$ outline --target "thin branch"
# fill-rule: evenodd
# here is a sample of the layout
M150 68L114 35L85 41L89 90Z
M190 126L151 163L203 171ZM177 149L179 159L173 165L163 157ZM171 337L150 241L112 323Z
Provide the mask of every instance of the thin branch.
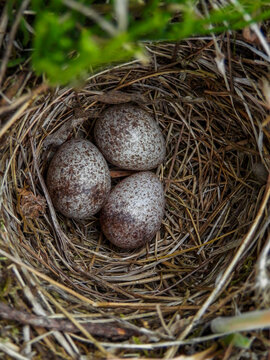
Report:
M35 326L53 330L61 331L62 332L79 333L80 331L72 322L67 320L61 319L55 319L43 316L39 316L31 314L27 312L14 309L4 303L0 303L0 317L3 319L16 321L22 324ZM121 340L126 339L134 335L138 335L136 331L132 329L125 329L114 324L90 323L84 323L86 324L81 324L88 332L96 336L104 337L108 339L117 340Z

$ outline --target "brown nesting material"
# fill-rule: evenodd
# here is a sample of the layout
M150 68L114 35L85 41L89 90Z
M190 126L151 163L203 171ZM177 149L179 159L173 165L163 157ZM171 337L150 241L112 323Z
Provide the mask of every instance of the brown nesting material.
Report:
M224 351L223 344L216 339L192 343L189 339L209 335L209 321L219 316L226 316L270 305L266 290L261 288L259 267L262 251L267 239L269 220L269 181L270 150L269 105L263 91L269 65L266 55L251 44L224 36L220 42L220 48L225 57L225 75L217 65L215 48L211 38L191 39L181 42L175 58L175 44L146 45L150 60L149 64L143 65L135 61L103 71L90 77L82 88L75 90L70 88L51 90L30 98L26 106L5 114L5 123L15 116L11 126L1 139L1 205L0 268L2 301L18 310L25 311L35 316L49 315L62 321L62 335L56 332L44 335L47 330L55 329L51 323L40 327L31 324L30 339L42 335L31 347L42 356L65 358L93 354L94 358L104 358L106 352L114 353L116 357L172 358L178 354L178 340L188 340L179 350L183 354L199 352L219 344L213 351ZM166 160L154 171L164 185L166 194L166 209L160 230L147 246L131 251L120 250L108 242L100 231L99 214L87 220L74 221L56 213L46 193L44 181L49 161L59 145L69 138L85 138L93 141L94 122L106 108L121 101L136 104L151 115L159 125L166 142ZM252 333L255 339L249 351L264 357L267 350L267 332ZM114 185L125 175L132 173L110 166ZM11 324L22 333L22 324L0 320L2 332ZM241 351L233 348L231 355ZM20 351L22 340L16 344Z

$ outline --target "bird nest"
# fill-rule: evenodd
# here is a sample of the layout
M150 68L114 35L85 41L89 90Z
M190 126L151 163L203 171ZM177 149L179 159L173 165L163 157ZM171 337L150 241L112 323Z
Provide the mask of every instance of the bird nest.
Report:
M233 38L222 37L218 44L210 38L193 38L177 44L145 44L149 60L145 65L137 61L116 66L93 75L81 87L49 89L42 85L5 107L1 145L1 241L0 245L1 265L1 338L6 337L8 348L11 354L55 359L82 358L102 358L109 356L116 358L173 358L182 354L200 354L200 359L223 356L224 352L229 356L251 352L264 356L267 350L267 333L260 331L247 333L253 341L247 349L238 348L210 330L211 320L221 316L230 316L269 305L269 285L266 252L269 215L267 204L269 196L269 118L270 94L267 73L269 62L263 51L239 38ZM154 239L144 247L131 251L121 250L109 243L100 231L99 214L83 221L68 219L55 211L47 191L45 181L49 161L59 145L71 138L85 138L93 141L93 126L103 110L112 104L133 102L154 116L162 131L166 142L166 160L154 171L163 183L166 197L166 208L161 227ZM110 166L113 186L132 172ZM37 86L29 75L20 87ZM15 85L13 77L5 86Z

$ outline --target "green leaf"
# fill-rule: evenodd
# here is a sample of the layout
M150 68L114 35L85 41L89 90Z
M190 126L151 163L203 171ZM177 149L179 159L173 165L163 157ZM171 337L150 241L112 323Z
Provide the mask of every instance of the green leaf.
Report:
M132 338L135 344L140 345L141 343L141 339L140 341L139 337L133 336Z
M12 59L8 61L8 63L7 67L10 68L14 67L24 62L25 61L25 57L21 57L21 58Z
M126 61L141 54L140 42L144 40L165 41L178 41L189 36L209 34L213 32L217 34L229 29L242 29L250 22L244 20L244 12L251 15L252 22L270 18L269 0L238 0L240 7L236 8L233 4L229 3L220 8L210 10L208 15L202 16L202 9L198 12L196 8L200 4L195 0L170 0L166 1L154 0L145 1L139 0L131 0L129 10L129 27L125 33L118 33L112 37L99 26L99 22L85 16L83 11L77 11L65 6L63 0L49 0L45 2L41 0L32 0L32 7L36 11L35 34L33 45L34 49L32 59L33 66L37 74L45 74L52 84L65 84L82 79L90 72L115 63ZM91 0L77 0L83 5L95 9L102 9L98 15L115 26L115 20L113 8L113 0L105 4ZM26 27L22 28L24 43L27 43L29 34Z
M244 336L240 333L236 333L226 336L223 340L223 341L225 344L226 345L232 344L238 348L249 349L252 343L253 339L247 338L249 337Z

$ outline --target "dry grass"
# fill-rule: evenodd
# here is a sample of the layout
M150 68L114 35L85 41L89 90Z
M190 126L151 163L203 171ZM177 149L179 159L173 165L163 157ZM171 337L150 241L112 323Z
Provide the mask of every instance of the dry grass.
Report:
M266 185L270 162L269 149L270 134L267 95L267 73L269 65L266 55L251 44L225 36L219 38L219 46L226 59L224 77L215 62L216 52L212 38L189 39L176 46L172 44L147 45L151 62L145 66L135 62L114 67L91 77L80 89L60 89L44 91L44 86L34 91L8 111L12 105L5 104L4 121L5 130L1 139L1 238L0 249L1 301L18 309L55 319L68 319L79 331L63 332L1 320L1 339L7 339L6 346L21 357L70 359L86 355L88 359L103 357L113 354L117 357L171 358L176 355L180 344L180 352L186 354L199 352L219 342L215 339L204 341L199 338L209 334L209 322L218 316L225 316L270 305L264 290L257 287L256 264L266 240L269 222L269 189ZM84 137L92 140L92 131L95 120L112 99L112 89L131 94L126 100L133 100L152 114L159 123L166 139L167 149L166 161L156 171L166 190L166 212L160 231L148 246L129 253L114 247L100 234L98 215L87 221L73 221L55 213L46 195L43 178L56 145L70 137ZM118 341L95 336L84 325L89 322L117 326L124 333L129 329L136 337ZM250 333L255 339L250 351L265 356L269 342L269 333L261 331ZM220 346L210 348L221 360L225 350ZM229 357L247 351L228 347ZM6 92L13 82L7 78L2 91ZM22 83L25 89L33 85L33 78ZM112 168L116 177L112 183L119 181L117 169ZM0 351L8 354L1 343ZM52 135L61 128L56 139ZM74 117L81 119L74 124Z

